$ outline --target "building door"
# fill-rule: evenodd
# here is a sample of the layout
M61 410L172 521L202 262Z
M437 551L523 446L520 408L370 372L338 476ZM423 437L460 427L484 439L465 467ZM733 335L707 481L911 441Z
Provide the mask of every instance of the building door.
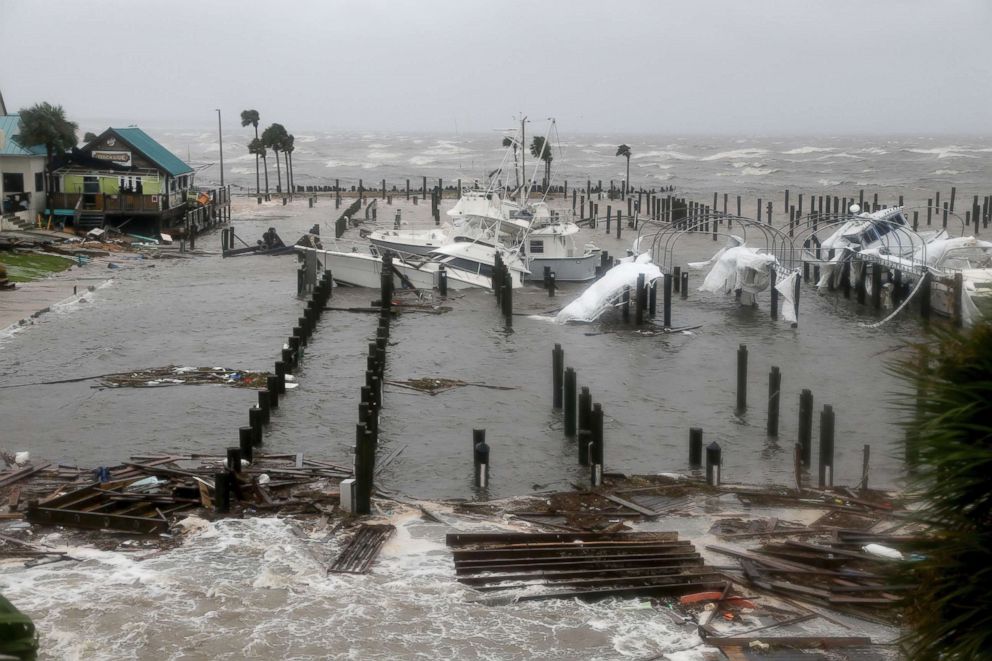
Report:
M100 191L99 184L99 178L95 176L84 176L83 181L83 202L82 209L89 210L99 209L98 199L98 195Z

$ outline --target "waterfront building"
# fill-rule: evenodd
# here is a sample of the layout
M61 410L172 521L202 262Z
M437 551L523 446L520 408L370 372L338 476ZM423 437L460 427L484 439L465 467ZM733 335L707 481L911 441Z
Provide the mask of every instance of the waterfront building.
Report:
M187 210L187 201L196 195L194 187L194 170L139 127L109 128L81 148L66 155L64 162L55 170L53 204L58 214L71 210L74 224L81 229L104 226L121 227L127 223L127 232L154 234L177 223Z
M44 182L45 150L43 146L22 145L18 139L20 118L18 114L8 115L0 94L0 229L11 229L33 225L37 215L44 210Z

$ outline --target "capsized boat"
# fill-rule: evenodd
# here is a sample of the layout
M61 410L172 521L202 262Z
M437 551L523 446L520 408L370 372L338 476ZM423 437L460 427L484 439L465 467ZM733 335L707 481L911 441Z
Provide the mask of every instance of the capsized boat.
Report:
M454 290L472 288L491 289L493 272L497 251L510 270L512 287L522 287L526 268L517 253L501 247L469 242L457 242L437 248L426 255L403 253L394 253L393 263L394 287L401 288L432 289L438 286L441 267L447 272L447 287ZM313 251L325 269L330 270L334 281L341 285L374 288L380 287L382 268L382 253L374 245L355 246L350 250L327 250L296 246L299 251Z
M840 275L839 265L850 260L853 253L870 249L881 249L887 254L903 257L910 257L924 245L934 240L947 237L947 233L942 230L924 232L914 232L907 221L902 207L894 207L869 213L860 213L842 224L825 240L820 245L819 256L825 252L828 261L821 266L821 277L816 286L821 287L829 285L832 277L836 286ZM851 208L857 210L857 204Z
M931 289L931 309L940 314L950 316L955 312L954 289L945 282L960 273L962 277L962 307L963 321L969 326L978 318L992 318L992 242L980 240L973 236L952 238L938 238L922 245L909 258L889 254L877 247L861 251L862 255L879 264L891 272L900 271L902 282L914 287L924 269L935 276ZM866 284L870 289L870 280Z
M625 288L629 287L633 291L636 287L639 276L643 274L647 284L662 276L660 268L652 262L649 254L643 254L633 258L625 258L584 291L581 295L563 308L557 315L555 319L557 323L579 322L593 322L607 311L617 306L620 302Z

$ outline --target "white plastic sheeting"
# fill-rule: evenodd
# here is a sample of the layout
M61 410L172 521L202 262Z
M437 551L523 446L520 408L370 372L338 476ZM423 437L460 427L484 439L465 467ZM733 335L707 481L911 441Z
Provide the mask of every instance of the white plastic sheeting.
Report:
M729 293L742 290L742 302L749 304L754 302L754 295L768 288L770 281L768 267L778 262L773 255L758 252L758 248L749 247L741 243L720 250L715 256L706 262L688 263L689 268L699 270L713 264L711 269L698 290L713 293ZM737 237L733 237L732 242L736 243L740 241Z
M607 310L611 308L622 293L625 286L629 286L632 290L636 287L638 276L643 273L647 283L662 276L658 266L650 262L650 255L642 254L633 260L621 262L608 271L597 281L591 285L575 300L570 303L559 312L556 318L557 323L565 323L571 321L590 322L595 320Z

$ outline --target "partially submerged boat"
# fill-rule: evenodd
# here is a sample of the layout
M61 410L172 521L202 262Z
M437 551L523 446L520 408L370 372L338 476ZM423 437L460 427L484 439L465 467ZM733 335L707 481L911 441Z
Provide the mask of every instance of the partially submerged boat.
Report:
M622 303L622 297L625 289L635 290L639 276L643 275L648 284L662 276L660 268L650 260L650 255L643 254L633 258L626 258L609 270L597 281L591 285L577 298L563 308L554 319L559 323L578 322L591 322L596 320L607 311L616 307Z
M499 255L510 271L512 287L522 287L526 269L518 254L504 248L469 242L458 242L439 247L426 255L394 252L392 267L395 288L431 289L439 286L440 273L443 268L447 276L447 287L454 290L474 288L491 289L496 254ZM380 287L384 253L374 246L353 246L351 251L317 249L297 246L301 252L312 251L325 269L330 270L334 281L340 285L373 288Z

